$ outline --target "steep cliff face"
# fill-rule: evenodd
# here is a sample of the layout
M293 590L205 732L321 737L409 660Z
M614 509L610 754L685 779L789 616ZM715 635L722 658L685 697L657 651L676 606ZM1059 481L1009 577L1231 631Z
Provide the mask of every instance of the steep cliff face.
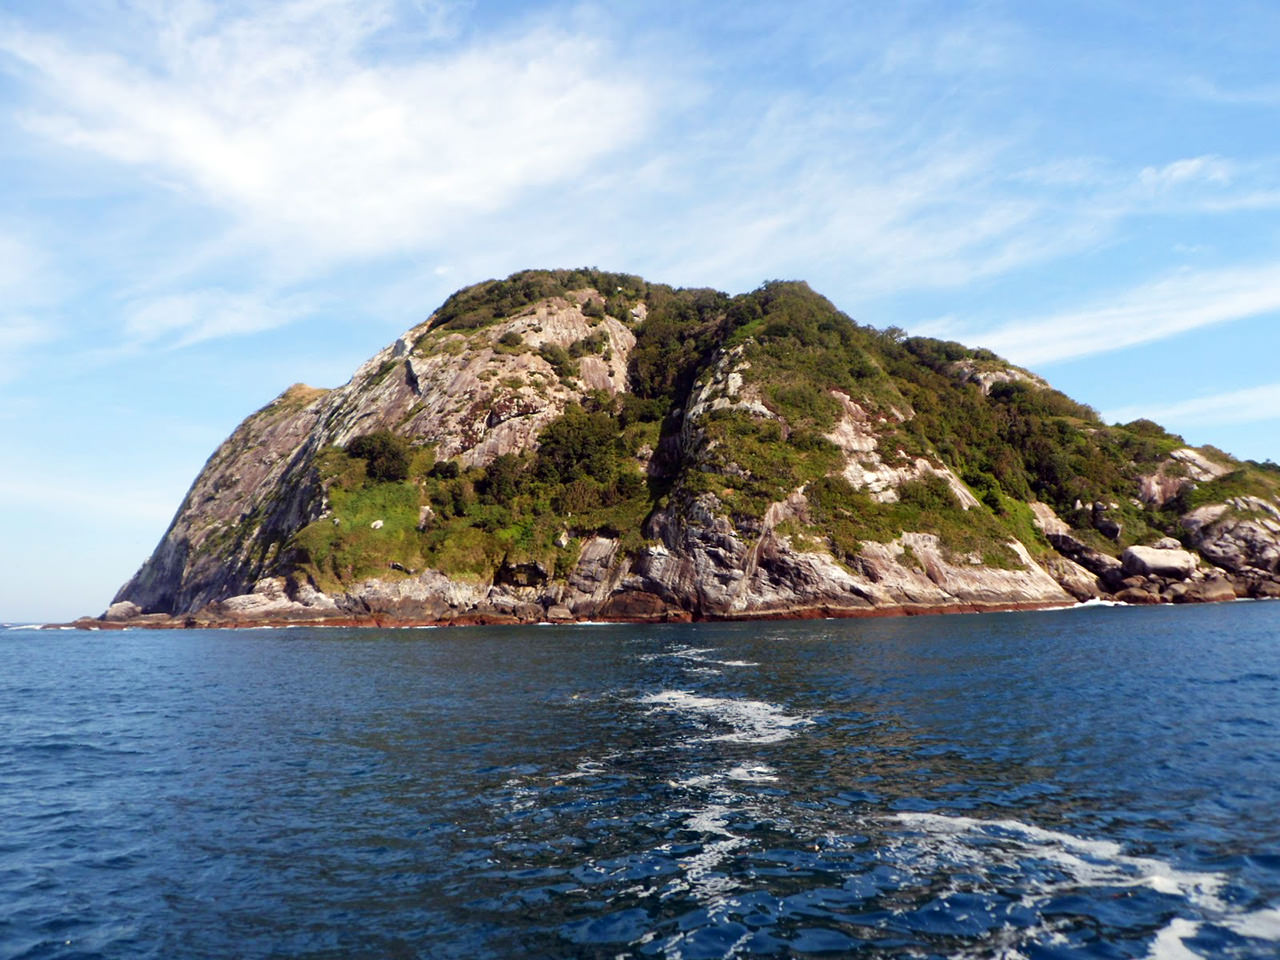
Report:
M183 613L252 589L253 584L281 568L280 552L298 530L326 513L325 489L315 467L318 452L374 430L387 429L434 447L441 460L456 457L462 464L482 466L502 454L530 448L546 425L594 389L613 394L625 387L628 354L636 339L629 329L615 318L586 318L582 309L602 300L592 289L539 301L513 318L476 330L433 329L431 320L412 329L360 367L347 385L328 391L297 384L248 419L214 453L197 478L155 553L118 593L114 602L128 601L149 612ZM564 381L547 358L593 336L600 337L599 353L580 359L580 377ZM503 338L521 340L520 352L503 346Z
M206 463L153 556L121 590L105 616L108 621L170 623L318 619L429 621L699 618L822 615L1054 605L1101 595L1146 602L1280 594L1280 473L1209 450L1194 450L1148 421L1109 427L1038 379L987 352L860 327L802 284L776 283L741 297L651 285L633 276L585 271L532 271L460 291L429 318L365 363L346 385L327 391L296 385L243 423ZM394 475L351 453L371 434L404 454Z

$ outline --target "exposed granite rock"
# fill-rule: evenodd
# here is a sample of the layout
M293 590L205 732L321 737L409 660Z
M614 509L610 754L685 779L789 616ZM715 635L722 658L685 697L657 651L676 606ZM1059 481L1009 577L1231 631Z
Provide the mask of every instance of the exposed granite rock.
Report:
M1216 461L1202 453L1190 448L1181 448L1172 452L1167 460L1160 463L1154 472L1139 477L1139 500L1162 508L1171 503L1181 494L1196 487L1198 483L1208 482L1230 473L1232 468Z
M1061 554L1041 559L1040 563L1061 587L1077 600L1082 601L1099 598L1103 592L1099 579L1099 572L1110 572L1118 566L1114 559L1087 548L1072 536L1070 526L1059 518L1050 505L1037 501L1032 501L1028 504L1031 509L1034 522L1047 538L1055 538L1068 549L1070 553L1060 547ZM1094 559L1094 564L1100 571L1088 569L1072 557Z
M1193 545L1212 563L1240 574L1251 570L1274 574L1280 572L1280 506L1256 497L1239 497L1222 504L1204 506L1185 515L1181 522L1190 534Z
M102 616L102 620L113 622L125 622L136 618L142 614L143 610L135 603L131 601L120 601L110 605Z
M826 438L837 445L846 455L845 477L855 489L866 488L877 502L892 503L898 500L898 488L908 481L935 476L944 478L963 508L967 510L979 505L971 491L946 466L921 457L909 458L901 451L893 451L895 464L889 465L878 450L880 429L889 422L888 417L873 418L844 392L832 390L831 395L842 405L843 417ZM907 413L899 412L896 421L903 422L912 415L908 407Z
M776 536L775 524L798 504L780 504L756 543L749 545L740 538L713 495L698 496L681 514L661 513L653 518L652 531L663 539L663 547L640 554L635 563L636 586L686 608L699 618L767 614L817 608L844 611L884 607L921 607L938 608L1009 604L1045 605L1070 603L1072 599L1046 571L1039 567L1016 540L1009 544L1022 562L1022 569L1000 570L948 558L934 534L906 532L891 544L864 543L856 571L839 565L830 554L794 549L787 538Z
M1159 549L1139 546L1133 546L1126 549L1122 556L1122 569L1126 574L1148 577L1163 577L1171 579L1186 580L1196 571L1197 561L1194 555L1184 550Z
M1232 583L1224 577L1213 577L1199 582L1186 584L1184 589L1174 597L1174 602L1186 603L1197 602L1222 602L1237 599L1237 593Z
M1189 478L1197 482L1207 482L1224 476L1232 471L1232 467L1221 463L1192 448L1183 448L1173 451L1170 455L1171 459L1183 465Z
M1050 505L1037 501L1030 501L1028 505L1031 509L1036 526L1047 536L1051 535L1058 536L1071 536L1071 527L1065 521L1061 520Z
M567 406L626 391L636 336L606 291L560 289L562 294L496 311L479 326L419 324L363 365L346 385L327 391L296 385L246 420L206 463L156 552L117 596L99 624L231 624L304 621L349 622L513 623L578 619L663 620L867 614L1061 605L1109 594L1131 603L1190 602L1280 594L1280 502L1244 496L1186 514L1187 540L1204 558L1231 573L1231 579L1199 570L1197 557L1172 538L1109 555L1135 538L1118 519L1131 505L1169 505L1182 492L1235 470L1203 452L1183 447L1129 489L1080 487L1073 527L1042 502L1029 503L1036 524L1057 555L1024 533L1025 513L1009 510L1009 487L997 463L981 466L927 435L926 395L890 383L890 359L865 367L866 397L844 378L842 389L813 388L822 416L788 423L778 383L762 379L744 339L698 340L696 376L690 372L663 421L634 453L657 494L643 530L619 531L607 525L576 527L567 514L552 552L543 528L542 556L488 550L484 575L450 577L408 556L378 559L384 573L328 573L302 555L293 534L334 511L316 469L317 454L375 429L391 430L460 464L467 497L481 488L477 471L501 455L529 450ZM954 544L956 523L985 522L984 543L998 545L1007 532L1013 564L983 551L953 552L930 530L878 530L855 545L814 529L818 487L839 475L877 504L917 508L898 492L911 481L942 477L965 514L945 529ZM763 511L758 497L744 507L738 479L758 482L769 457L757 458L754 477L726 451L713 449L712 419L733 416L782 436L805 436L823 458L768 495L781 497ZM977 385L992 405L1003 402L1002 383L1049 386L1024 370L976 359L932 364L927 373ZM423 477L416 523L422 543L457 515L421 502L440 493ZM413 525L412 514L396 520L380 506L357 525L389 533ZM630 307L631 322L643 321L650 309L643 301ZM946 390L974 401L978 391L948 383ZM1106 428L1082 426L1077 440ZM341 584L323 594L314 583ZM1089 527L1116 543L1099 542Z
M1046 534L1050 544L1064 556L1095 575L1105 583L1113 584L1118 583L1122 576L1122 565L1120 560L1088 546L1069 534Z
M1123 524L1116 520L1109 512L1118 508L1118 504L1105 504L1101 502L1093 502L1091 509L1091 523L1094 529L1111 540L1119 540L1123 531Z
M324 495L313 468L315 454L325 446L346 444L358 434L390 428L435 446L438 459L457 457L466 465L484 465L501 454L526 449L568 403L581 401L592 388L614 393L626 388L627 364L636 336L615 318L592 319L564 298L552 298L480 331L462 333L419 324L362 365L345 386L325 391L297 384L248 419L214 452L188 493L155 553L114 598L135 602L146 612L172 613L201 608L214 601L248 593L267 574L289 535L325 513ZM607 359L591 357L589 381L562 382L537 349L547 344L565 348L596 333L604 334ZM498 342L508 333L519 334L526 349L515 353L499 351Z
M1122 602L1137 605L1153 605L1163 602L1159 593L1146 587L1126 587L1115 594L1115 600Z
M1085 568L1063 556L1054 556L1042 559L1041 564L1049 575L1068 593L1079 602L1099 598L1103 593L1097 576Z
M970 360L952 362L946 369L949 374L957 379L977 384L984 395L989 395L996 384L1005 383L1023 383L1043 389L1049 389L1049 384L1041 378L1025 370L1010 366L996 366L989 363L985 364Z
M291 593L289 583L283 577L271 577L258 581L250 593L233 596L211 604L201 611L200 615L216 619L246 621L267 620L309 620L326 618L337 614L340 610L333 599L306 583L293 588Z

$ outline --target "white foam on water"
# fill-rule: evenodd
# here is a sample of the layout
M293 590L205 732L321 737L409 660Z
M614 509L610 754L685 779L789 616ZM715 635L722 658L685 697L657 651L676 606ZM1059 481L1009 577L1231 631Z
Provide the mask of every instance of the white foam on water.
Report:
M1188 948L1184 941L1193 937L1198 933L1201 924L1182 918L1174 918L1167 926L1158 932L1148 951L1147 960L1204 960L1202 955Z
M1256 911L1224 918L1222 924L1242 936L1257 939L1280 942L1280 907L1271 907Z
M1107 840L1083 838L1010 819L990 820L925 813L900 813L892 818L926 835L928 842L924 867L968 865L1016 866L1021 858L1031 858L1052 864L1068 876L1066 881L1035 880L1024 903L1033 909L1056 893L1084 886L1143 886L1165 895L1180 897L1202 915L1198 921L1177 916L1155 935L1146 960L1206 960L1184 942L1194 937L1205 924L1220 925L1248 938L1280 942L1280 907L1242 913L1223 900L1221 894L1228 881L1225 874L1182 870L1161 859L1126 855L1121 844ZM1023 931L1027 941L1051 932L1046 925Z
M712 773L695 776L677 781L669 781L670 785L685 789L701 789L728 786L730 782L745 783L761 783L776 782L778 777L774 769L764 764L752 764L750 765L739 765Z
M558 775L553 779L557 782L561 782L588 777L597 776L604 772L606 768L604 762L589 759L580 760L574 770L568 773Z
M812 720L807 717L787 714L777 705L762 701L701 696L684 690L667 690L639 698L639 703L651 706L654 710L665 709L703 716L731 727L731 732L702 739L706 740L765 744L778 742L794 736L796 727L812 724Z
M774 769L764 764L757 764L749 766L737 766L726 772L727 779L743 782L775 782L779 779Z
M1012 841L1019 851L1053 863L1083 884L1146 886L1164 894L1184 896L1196 903L1216 909L1224 909L1218 895L1226 879L1220 874L1182 871L1161 860L1125 855L1120 844L1108 840L1087 839L1030 825L1012 819L990 820L922 813L902 813L894 818L922 830L934 837L950 838L946 852L955 854L963 861L973 860L973 854L988 855L991 848L973 846L963 842L966 837Z
M683 829L720 838L706 843L696 852L676 860L682 874L680 879L669 884L661 896L665 898L675 894L688 892L701 901L711 900L737 888L738 882L729 877L714 875L714 871L738 849L748 844L748 839L729 830L728 826L729 806L722 804L712 804L691 813Z
M706 660L705 654L714 652L716 648L679 647L670 650L652 653L642 654L639 659L646 662L664 659L675 659Z

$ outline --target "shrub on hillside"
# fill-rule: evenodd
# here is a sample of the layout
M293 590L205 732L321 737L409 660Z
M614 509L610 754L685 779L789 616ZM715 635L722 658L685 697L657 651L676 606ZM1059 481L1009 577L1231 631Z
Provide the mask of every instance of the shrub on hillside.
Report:
M408 441L386 430L380 430L358 436L351 440L344 449L349 456L366 461L367 474L371 479L381 482L404 481L408 476L411 458Z

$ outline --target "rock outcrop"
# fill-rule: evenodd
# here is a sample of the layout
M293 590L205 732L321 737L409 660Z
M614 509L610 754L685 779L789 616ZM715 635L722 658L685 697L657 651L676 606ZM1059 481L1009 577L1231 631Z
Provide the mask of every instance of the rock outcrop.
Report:
M1121 558L1122 572L1127 576L1137 576L1186 580L1196 572L1197 562L1195 556L1185 550L1150 547L1132 546L1125 550Z
M528 272L466 289L361 366L348 383L329 391L296 385L244 421L203 467L157 549L93 626L233 625L271 622L442 623L832 616L1053 606L1105 596L1132 603L1197 602L1280 595L1280 475L1211 450L1198 451L1146 421L1110 428L1035 376L982 351L859 327L801 284L770 284L741 297L649 285L637 277L589 271ZM399 438L408 464L395 476L379 475L347 449L368 434Z
M1280 572L1280 504L1257 497L1232 497L1224 503L1205 506L1191 511L1182 518L1182 524L1188 531L1197 550L1214 564L1234 573L1256 572L1266 574Z

